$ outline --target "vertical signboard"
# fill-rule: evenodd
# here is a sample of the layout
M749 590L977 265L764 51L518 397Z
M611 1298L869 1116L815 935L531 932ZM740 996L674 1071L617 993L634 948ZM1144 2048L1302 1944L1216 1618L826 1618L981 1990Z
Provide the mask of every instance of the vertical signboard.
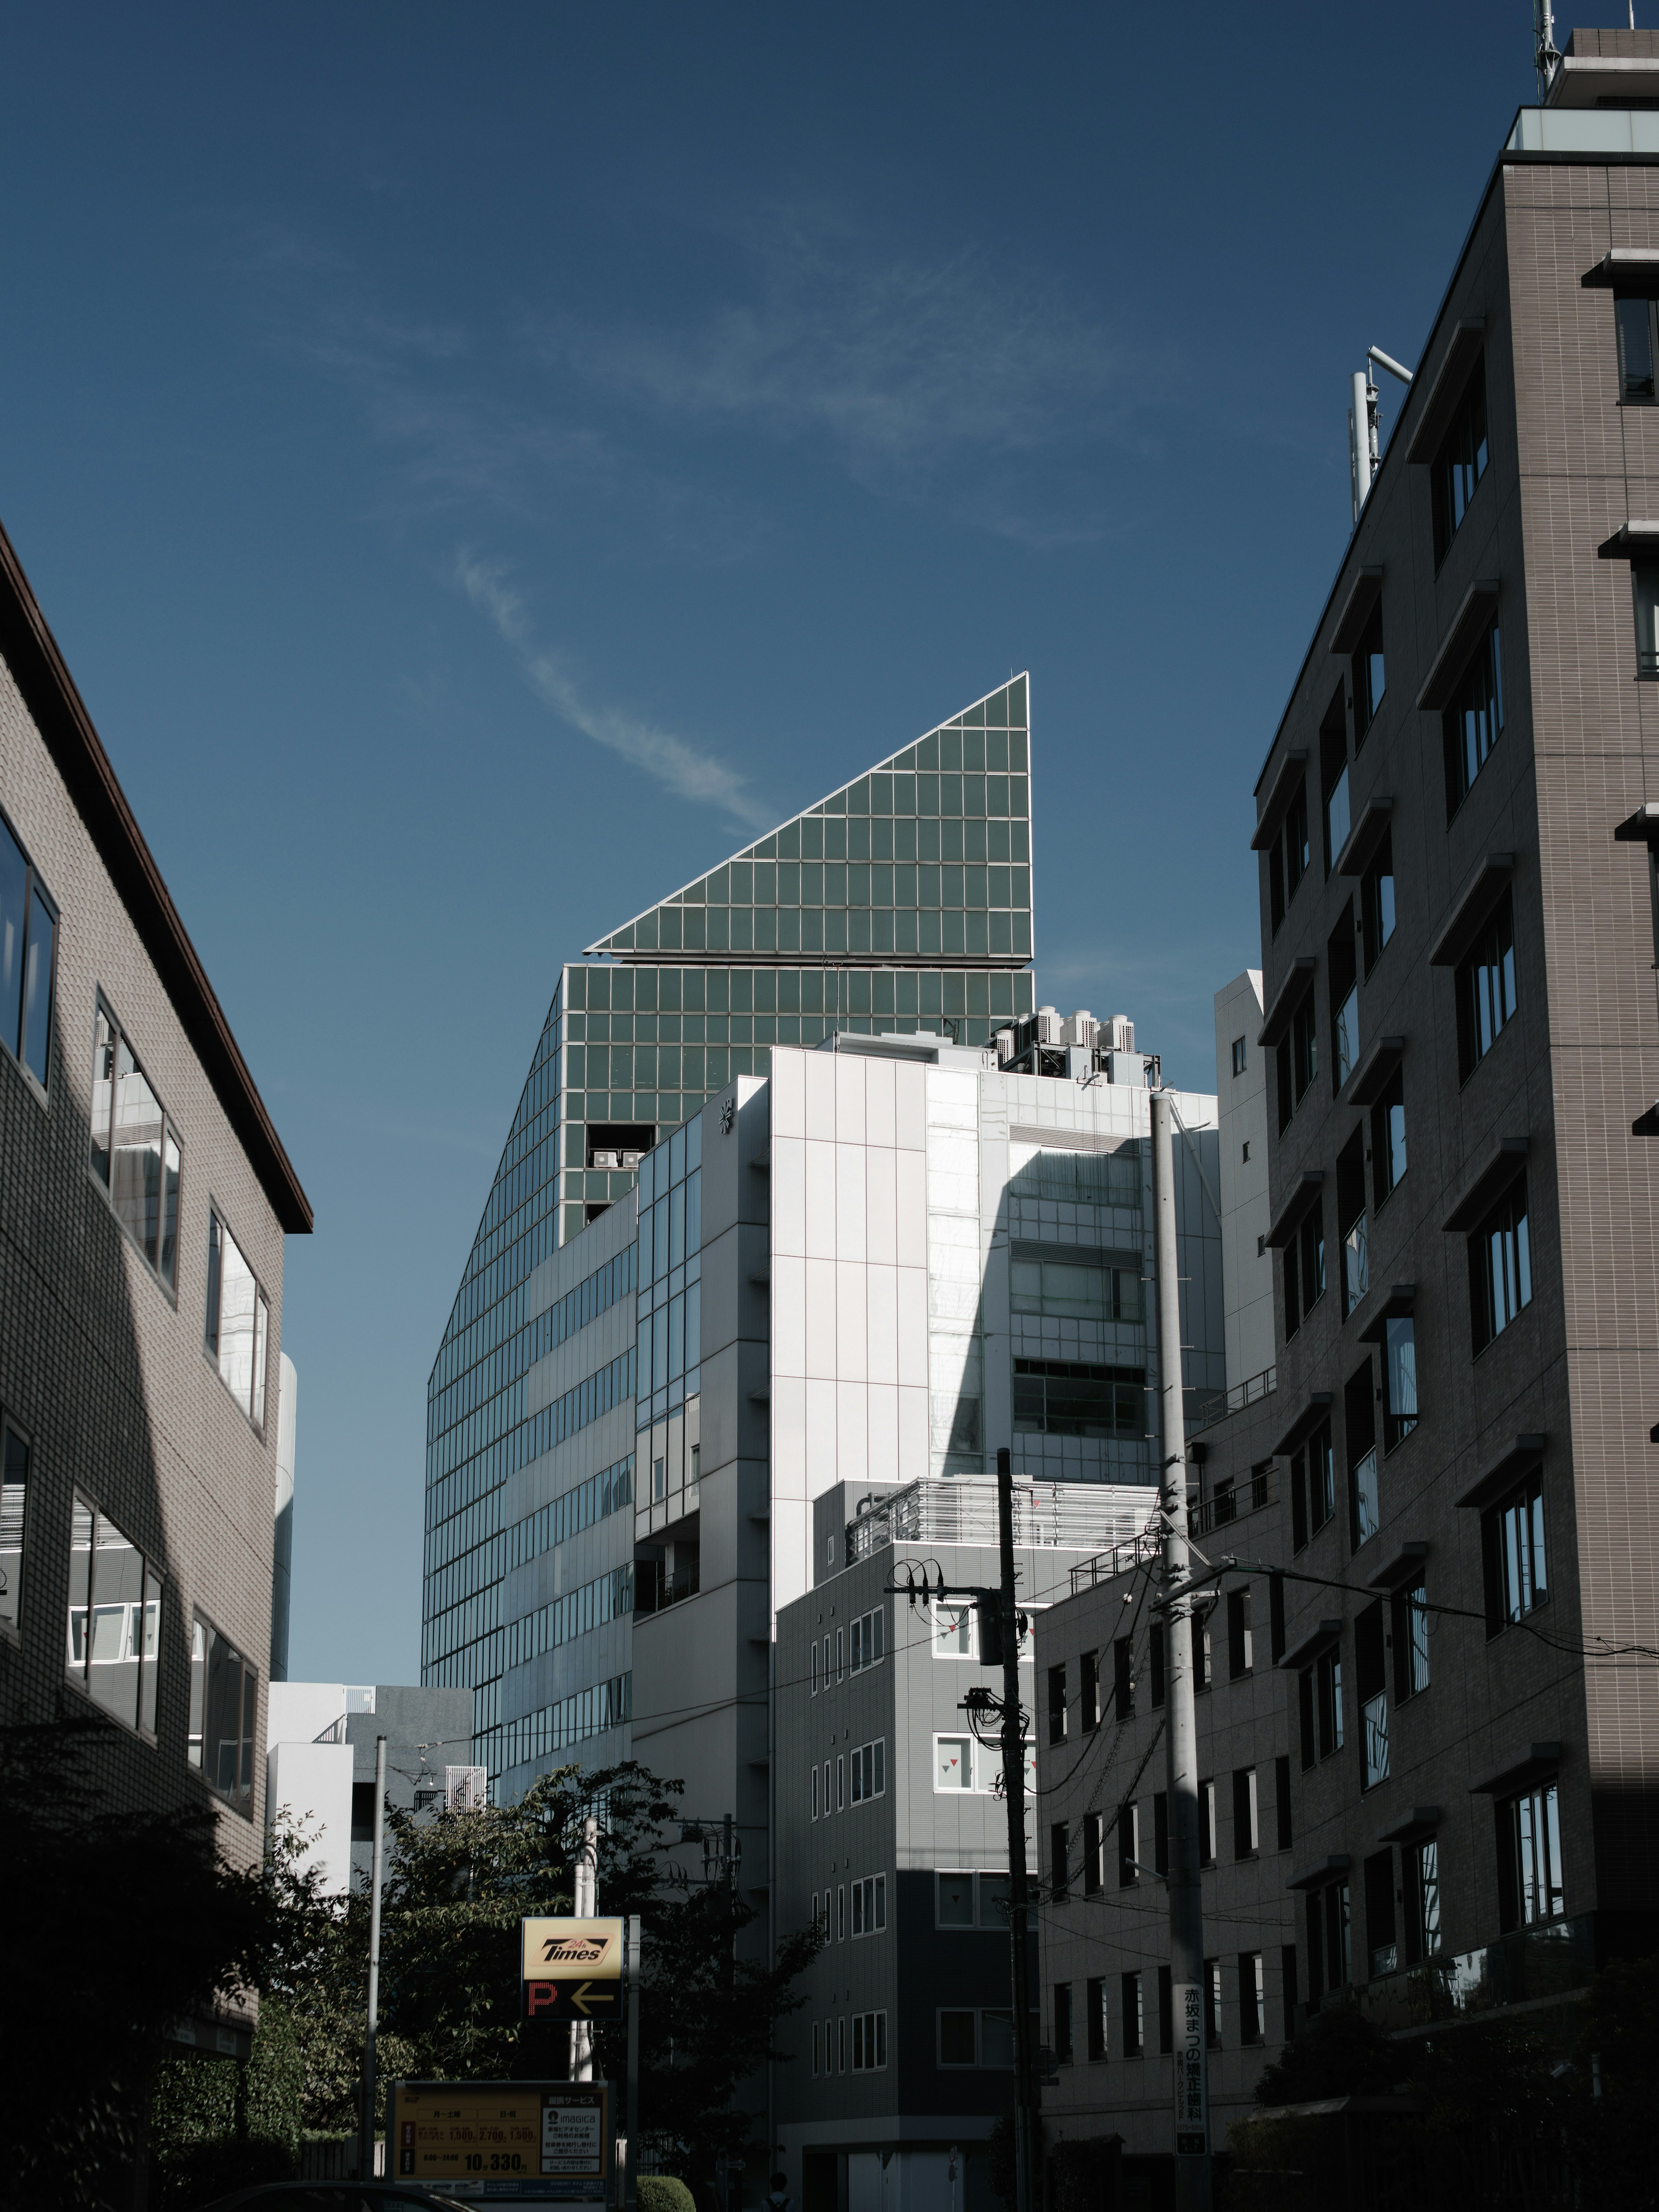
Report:
M527 2020L608 2021L623 2017L623 1921L619 1918L547 1917L526 1917L521 1923L521 1970L522 2016Z
M1179 1983L1173 1984L1174 2075L1176 2151L1180 2155L1204 2155L1208 2152L1207 2125L1206 2066L1203 1989L1198 1983Z

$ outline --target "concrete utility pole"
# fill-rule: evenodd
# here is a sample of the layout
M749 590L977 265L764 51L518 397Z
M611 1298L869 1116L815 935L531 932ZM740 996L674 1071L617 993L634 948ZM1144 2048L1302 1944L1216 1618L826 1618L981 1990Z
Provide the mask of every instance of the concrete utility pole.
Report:
M1030 2013L1030 1894L1025 1847L1024 1743L1019 1691L1019 1645L1015 1577L1011 1452L1003 1448L998 1451L998 1492L1000 1575L998 1612L1003 1680L1001 1739L1005 1790L1007 1807L1010 1893L1012 2004L1015 2069L1015 2141L1017 2212L1039 2212L1042 2197L1037 2180L1040 2128Z
M358 2179L372 2179L374 2170L376 2084L376 2045L380 1942L386 1737L382 1734L376 1738L375 1791L371 1881L372 1888L366 2035L359 2148Z
M1203 1940L1194 1689L1194 1603L1190 1589L1180 1304L1171 1097L1159 1091L1151 1099L1153 1150L1161 1457L1159 1480L1163 1546L1167 1774L1170 1826L1169 1891L1176 2187L1178 2212L1211 2212L1212 2179L1208 2125Z
M597 1914L597 1845L599 1832L597 1820L590 1814L583 1822L581 1841L576 1852L574 1868L573 1914L575 1918L592 1918ZM583 2081L592 2080L593 2029L591 2021L580 2021L570 2024L569 2079Z

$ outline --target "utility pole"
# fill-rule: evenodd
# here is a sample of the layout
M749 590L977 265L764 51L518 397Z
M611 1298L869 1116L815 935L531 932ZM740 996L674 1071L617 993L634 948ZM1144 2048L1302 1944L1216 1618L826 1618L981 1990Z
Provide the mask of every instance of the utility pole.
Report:
M372 1888L366 2035L359 2146L359 2180L373 2179L376 2091L376 2045L380 1942L386 1737L382 1734L376 1738L375 1789L371 1882Z
M592 1918L597 1914L597 1844L599 1832L597 1820L591 1814L585 1818L573 1869L573 1914L577 1919ZM572 2021L570 2025L569 2078L574 2081L592 2080L593 2027L590 2021Z
M641 1917L630 1914L625 1923L625 1954L627 2020L627 2067L625 2115L627 2148L622 2197L622 2212L637 2212L640 2156L638 2100L640 2063L641 1944Z
M1153 1148L1161 1462L1159 1487L1162 1522L1165 1653L1167 1781L1171 1827L1169 1891L1177 2212L1211 2212L1212 2179L1208 2124L1203 1940L1194 1687L1194 1603L1190 1588L1179 1284L1171 1097L1158 1091L1151 1098Z
M1005 1791L1007 1807L1010 1893L1012 2005L1015 2072L1016 2212L1039 2212L1038 2161L1040 2128L1030 2013L1030 1896L1025 1845L1024 1741L1019 1690L1019 1644L1015 1578L1011 1452L1004 1448L998 1451L1000 1581L998 1611L1003 1680L1001 1742Z

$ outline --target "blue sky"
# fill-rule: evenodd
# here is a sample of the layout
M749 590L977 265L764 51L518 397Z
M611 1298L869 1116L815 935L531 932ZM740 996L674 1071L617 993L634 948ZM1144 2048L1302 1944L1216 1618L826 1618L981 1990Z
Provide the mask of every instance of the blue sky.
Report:
M359 1680L416 1678L425 1381L560 963L605 930L1025 666L1031 669L1039 996L1130 1015L1179 1081L1212 1087L1211 994L1258 953L1251 787L1347 537L1346 380L1370 342L1413 363L1515 106L1532 97L1527 9L1120 11L1096 7L168 8L33 10L8 33L1 511L316 1207L317 1235L289 1241L284 1341L301 1371L293 1673Z

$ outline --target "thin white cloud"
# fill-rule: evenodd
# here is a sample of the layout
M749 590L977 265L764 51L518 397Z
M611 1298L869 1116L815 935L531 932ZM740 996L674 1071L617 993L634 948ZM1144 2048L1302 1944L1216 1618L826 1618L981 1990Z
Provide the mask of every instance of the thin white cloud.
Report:
M532 688L553 713L592 740L657 780L679 798L720 808L746 826L762 831L772 826L775 814L750 791L744 776L684 739L618 708L593 705L583 697L557 654L537 644L530 632L522 597L508 584L501 565L481 561L464 549L456 555L456 580L518 656Z

